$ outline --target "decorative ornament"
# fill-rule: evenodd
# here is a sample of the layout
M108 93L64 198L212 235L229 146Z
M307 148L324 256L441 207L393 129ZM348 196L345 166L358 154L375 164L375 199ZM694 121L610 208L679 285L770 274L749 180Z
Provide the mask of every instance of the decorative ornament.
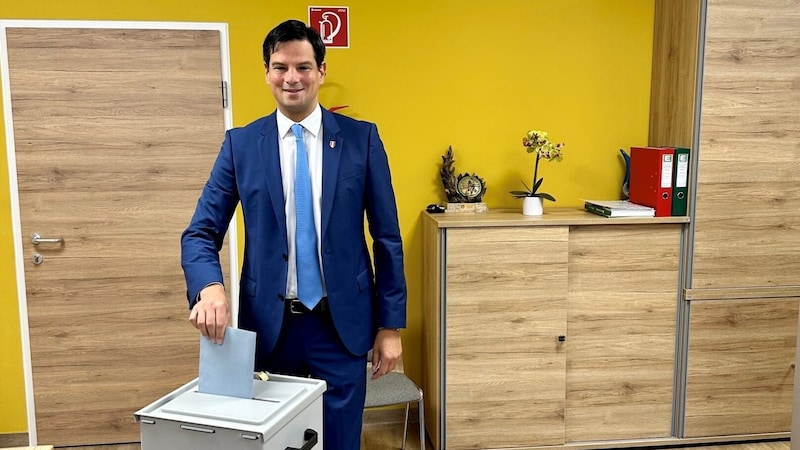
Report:
M473 174L460 174L456 185L457 191L461 197L466 199L467 202L479 202L485 190L483 180L479 177Z
M442 156L442 165L440 171L440 175L444 189L446 195L449 203L480 203L487 190L485 181L476 174L465 173L455 176L454 160L452 146L450 146L444 156Z

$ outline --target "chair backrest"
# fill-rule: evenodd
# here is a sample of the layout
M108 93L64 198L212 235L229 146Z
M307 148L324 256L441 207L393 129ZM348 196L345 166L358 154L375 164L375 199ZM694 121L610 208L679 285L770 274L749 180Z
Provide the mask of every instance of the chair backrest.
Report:
M409 407L411 402L417 402L419 414L420 450L425 450L425 443L426 435L425 431L423 391L409 378L403 372L396 370L388 373L376 379L372 379L372 369L371 365L372 351L370 350L367 355L366 374L367 379L366 388L365 408L405 404L406 410L403 437L403 443L401 449L405 449L407 435L409 424ZM402 368L402 360L398 366Z
M390 372L376 379L372 379L371 359L372 351L369 351L367 359L366 373L367 379L367 392L365 404L365 408L380 406L386 406L398 404L403 404L411 402L418 402L422 397L422 391L414 382L403 373L398 371Z

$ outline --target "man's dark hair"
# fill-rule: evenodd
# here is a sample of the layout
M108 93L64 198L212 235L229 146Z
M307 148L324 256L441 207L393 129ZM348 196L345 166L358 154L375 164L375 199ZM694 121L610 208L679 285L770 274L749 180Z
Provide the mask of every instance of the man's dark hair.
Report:
M270 55L275 52L277 45L284 42L293 41L308 41L311 45L314 51L316 64L319 69L325 59L326 48L319 34L313 29L306 26L303 22L296 20L287 20L274 28L268 33L263 43L263 58L265 63L269 66Z

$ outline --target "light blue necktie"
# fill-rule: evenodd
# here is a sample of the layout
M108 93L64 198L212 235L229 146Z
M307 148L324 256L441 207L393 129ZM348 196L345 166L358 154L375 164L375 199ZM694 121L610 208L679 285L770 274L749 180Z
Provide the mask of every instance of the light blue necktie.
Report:
M308 165L308 159L303 137L303 127L299 124L293 124L291 129L296 139L296 148L295 201L296 224L295 233L295 247L298 299L309 309L313 309L322 297L322 283L317 248L317 238L313 210L312 191Z

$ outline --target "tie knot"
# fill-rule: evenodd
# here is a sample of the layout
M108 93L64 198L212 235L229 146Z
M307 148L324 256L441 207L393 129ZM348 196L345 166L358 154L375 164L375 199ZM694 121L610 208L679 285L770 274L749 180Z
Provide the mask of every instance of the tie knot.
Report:
M299 124L294 124L290 127L293 133L296 138L302 138L303 136L303 126Z

